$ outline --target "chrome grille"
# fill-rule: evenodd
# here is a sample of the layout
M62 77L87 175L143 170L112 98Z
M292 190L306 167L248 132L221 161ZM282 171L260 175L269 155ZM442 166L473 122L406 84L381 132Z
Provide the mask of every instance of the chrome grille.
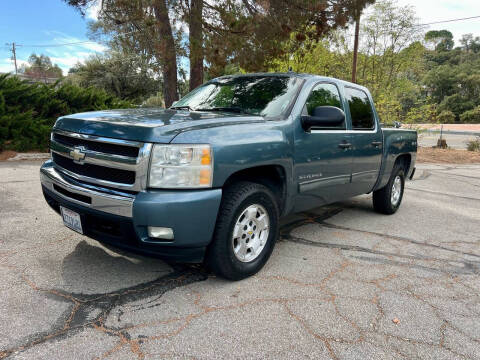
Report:
M112 188L134 191L140 191L146 188L149 157L152 144L76 133L59 130L53 130L51 138L51 145L52 159L56 168L75 179Z

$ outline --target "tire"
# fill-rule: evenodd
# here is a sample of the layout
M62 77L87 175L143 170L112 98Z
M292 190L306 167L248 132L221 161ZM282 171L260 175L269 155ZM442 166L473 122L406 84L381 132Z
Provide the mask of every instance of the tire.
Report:
M389 181L385 187L381 189L377 190L373 192L373 206L376 212L388 215L394 214L400 206L402 201L405 185L405 175L403 167L396 165L393 170ZM399 193L393 189L398 189L399 183L401 187ZM395 192L397 196L391 196Z
M265 265L272 252L279 233L279 212L276 198L268 188L260 184L248 182L238 182L228 187L224 192L212 241L207 250L205 261L208 267L217 275L232 280L240 280L255 274Z

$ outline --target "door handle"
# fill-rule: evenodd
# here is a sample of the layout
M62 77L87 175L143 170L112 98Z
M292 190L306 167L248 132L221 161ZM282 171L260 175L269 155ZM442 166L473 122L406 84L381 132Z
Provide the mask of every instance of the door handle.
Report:
M371 144L375 147L377 148L381 146L382 146L383 143L379 141L373 141Z
M346 143L346 142L344 143L340 143L338 146L342 149L348 149L352 147L352 144L350 143Z

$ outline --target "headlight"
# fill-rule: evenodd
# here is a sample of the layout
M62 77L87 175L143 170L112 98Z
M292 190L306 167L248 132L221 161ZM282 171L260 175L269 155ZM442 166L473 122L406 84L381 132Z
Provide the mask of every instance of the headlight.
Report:
M155 188L207 188L212 186L213 168L213 160L212 151L210 145L193 145L173 144L167 145L155 144L152 151L151 163L149 177L149 186Z

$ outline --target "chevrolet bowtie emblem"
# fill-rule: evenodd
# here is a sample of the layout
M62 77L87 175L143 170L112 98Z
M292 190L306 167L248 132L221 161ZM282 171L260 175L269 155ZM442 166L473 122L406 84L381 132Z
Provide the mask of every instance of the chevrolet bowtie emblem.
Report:
M74 161L74 162L79 164L83 164L82 160L84 160L86 155L84 151L86 150L82 147L75 147L74 150L70 151L70 153L69 154Z

